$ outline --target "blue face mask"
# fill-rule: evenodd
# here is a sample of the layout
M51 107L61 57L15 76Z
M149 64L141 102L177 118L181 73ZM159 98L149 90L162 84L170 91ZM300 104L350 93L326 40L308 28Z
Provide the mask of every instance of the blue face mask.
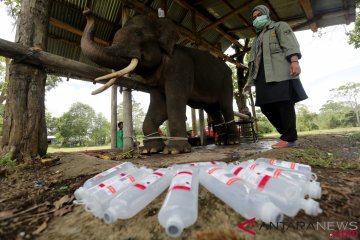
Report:
M258 17L253 21L253 26L257 29L262 29L267 22L268 24L269 19L267 15L262 15Z

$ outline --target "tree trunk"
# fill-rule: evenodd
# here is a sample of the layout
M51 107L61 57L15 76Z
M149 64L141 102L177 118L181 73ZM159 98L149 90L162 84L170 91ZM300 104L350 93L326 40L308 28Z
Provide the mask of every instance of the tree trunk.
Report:
M10 67L8 93L5 109L3 136L1 146L2 154L11 153L13 159L26 160L45 155L47 150L47 131L45 119L45 94L46 72L41 68L19 63L11 62ZM48 20L51 1L43 0L23 0L17 26L16 42L24 46L33 47L38 47L46 51L47 39Z

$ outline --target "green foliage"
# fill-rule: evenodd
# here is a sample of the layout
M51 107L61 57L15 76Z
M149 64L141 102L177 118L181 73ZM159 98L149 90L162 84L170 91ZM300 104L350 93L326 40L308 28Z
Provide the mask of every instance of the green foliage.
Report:
M322 130L323 129L332 129L336 128L345 127L355 126L356 124L356 118L354 118L354 112L347 105L342 102L335 102L331 100L329 100L321 107L320 112L317 117L316 122Z
M63 81L61 77L53 75L47 75L46 84L45 90L48 92L49 91L54 88L56 88L59 84L60 83Z
M145 118L145 114L142 108L141 107L140 103L139 103L134 100L132 100L132 115L135 135L143 135L142 130L142 125ZM120 103L117 108L117 116L118 122L121 121L123 121L123 105L124 104Z
M318 125L315 124L314 121L316 119L317 115L316 113L310 112L310 111L307 106L306 106L302 104L298 104L296 105L297 113L297 120L296 118L297 130L300 131L309 131L317 129L319 129Z
M110 135L111 125L102 113L99 113L94 119L90 137L95 145L104 145L110 142Z
M93 121L95 117L95 111L89 105L78 102L72 105L69 111L63 114L58 120L58 130L56 135L58 139L62 142L62 145L67 146L72 146L76 145L83 146L90 140L91 130L93 125Z
M256 114L258 127L258 132L259 136L262 136L263 134L275 132L276 131L275 129L265 116L266 115L262 114L260 110L256 110Z
M350 82L333 89L330 90L335 98L338 98L345 101L344 103L350 107L354 112L356 116L356 121L358 126L360 126L360 103L358 102L360 98L360 83Z
M8 8L8 14L14 18L17 18L18 14L19 15L21 8L21 4L22 0L0 0L0 2L3 2Z
M16 160L12 160L12 156L10 152L6 154L0 158L0 166L3 167L4 167L12 171L13 170L15 169L16 165Z
M354 30L353 30L348 33L349 38L348 42L350 45L354 45L354 47L355 49L360 48L360 1L358 0L356 1L357 11L355 19Z

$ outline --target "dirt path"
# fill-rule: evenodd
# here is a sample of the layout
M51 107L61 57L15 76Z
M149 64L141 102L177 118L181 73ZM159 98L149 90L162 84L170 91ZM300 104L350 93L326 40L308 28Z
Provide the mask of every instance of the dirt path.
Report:
M168 239L157 220L157 214L165 197L165 192L161 195L132 219L125 221L118 221L111 225L107 225L86 212L81 206L73 206L71 195L88 177L119 163L115 161L105 160L83 154L75 154L61 153L52 155L61 159L53 165L46 166L38 164L29 168L24 168L10 175L1 177L0 218L0 239L62 239L141 239ZM150 167L154 169L171 165L175 163L182 163L198 161L223 161L230 162L240 160L245 160L262 156L306 163L313 166L313 170L318 176L323 188L323 194L320 203L324 213L317 217L310 217L301 212L294 218L285 218L283 227L269 229L260 222L256 222L253 229L256 233L256 239L329 239L329 235L337 230L333 225L337 222L356 224L359 228L360 208L360 154L359 147L354 140L345 135L319 135L300 138L300 147L295 149L285 149L269 150L269 146L274 142L270 140L264 140L255 144L244 144L232 147L214 146L200 147L194 148L192 153L173 156L159 154L132 160L136 165ZM237 225L245 220L204 188L199 187L199 210L197 222L192 226L184 230L181 239L253 239L253 235L239 229ZM317 224L330 224L333 229L329 230L318 229ZM34 181L38 181L42 186L34 187Z

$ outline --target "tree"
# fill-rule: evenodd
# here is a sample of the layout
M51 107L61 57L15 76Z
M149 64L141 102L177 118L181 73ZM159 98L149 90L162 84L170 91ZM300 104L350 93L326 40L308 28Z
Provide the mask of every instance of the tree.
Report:
M323 129L331 129L340 127L344 127L356 125L356 122L355 115L351 109L345 104L341 102L335 102L332 100L328 100L320 109L320 111L317 117L316 122L322 130Z
M142 125L145 118L145 114L142 108L141 109L141 104L137 102L133 99L132 102L132 111L133 123L134 131L136 135L142 135ZM117 108L117 117L118 121L122 121L123 119L123 105L124 104L120 103Z
M3 134L1 145L1 154L11 153L13 159L31 159L37 156L42 156L46 154L47 148L47 132L45 120L45 92L46 74L45 69L20 63L12 62L9 68L9 79L7 96L5 108ZM17 21L16 42L24 46L39 48L46 50L47 32L51 1L43 0L23 0L21 3L21 10Z
M52 116L50 112L46 111L46 118L47 130L47 134L50 135L55 135L57 128L57 123L58 119Z
M335 98L339 98L345 100L345 102L354 112L356 116L357 124L359 127L360 125L360 108L359 104L360 94L360 83L350 82L348 83L339 87L330 90Z
M106 144L110 142L110 131L111 127L109 122L106 118L102 113L100 113L94 118L93 125L91 131L91 138L94 144L97 145L102 145Z
M353 44L355 48L356 49L360 47L360 0L356 0L356 5L357 11L356 15L355 20L354 30L353 30L348 33L349 37L349 39L348 43L351 45Z
M317 114L310 111L306 105L301 104L297 104L296 106L297 112L297 119L296 125L297 123L297 129L300 131L309 131L320 128L315 124L315 121Z
M95 111L89 105L78 102L72 105L68 112L64 113L59 119L58 122L57 135L56 133L57 138L61 141L63 146L72 146L76 145L83 146L90 140L91 132L94 125L93 123L95 118Z

